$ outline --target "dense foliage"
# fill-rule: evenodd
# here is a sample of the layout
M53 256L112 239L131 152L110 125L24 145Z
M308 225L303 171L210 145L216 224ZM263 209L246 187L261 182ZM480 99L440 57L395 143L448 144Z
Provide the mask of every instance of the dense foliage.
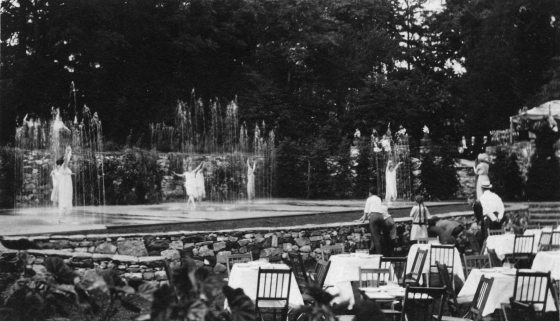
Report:
M453 198L458 188L459 184L457 174L454 165L454 160L451 153L448 150L443 152L430 152L423 155L421 167L421 180L422 184L419 193L425 195L428 199L435 200L443 200Z
M363 0L279 0L249 1L245 0L137 1L110 0L74 1L44 0L40 1L2 1L2 80L0 84L2 142L10 141L16 121L29 111L47 116L51 106L61 107L66 117L74 117L74 104L69 98L70 81L74 81L78 87L77 105L86 104L101 114L107 139L123 144L130 129L138 136L147 131L149 121L169 121L177 99L188 99L193 88L205 99L216 97L231 99L238 95L243 119L263 119L279 129L279 138L302 139L322 136L333 149L358 126L365 133L376 127L404 124L413 135L419 136L421 127L427 123L436 138L470 132L480 134L490 129L506 127L508 117L524 105L532 105L558 96L558 66L560 27L560 4L557 0L483 1L448 0L446 8L438 13L422 10L424 1Z
M514 153L508 155L506 151L499 150L494 161L490 166L489 171L490 180L492 184L494 192L501 196L504 201L516 201L523 200L525 195L524 188L524 183L518 163L518 156Z

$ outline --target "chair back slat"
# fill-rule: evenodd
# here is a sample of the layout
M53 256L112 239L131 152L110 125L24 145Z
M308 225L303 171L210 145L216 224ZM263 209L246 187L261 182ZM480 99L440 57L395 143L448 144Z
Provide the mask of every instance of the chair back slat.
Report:
M446 291L444 287L412 287L410 286L406 288L401 315L401 321L409 320L422 321L434 320L441 321L443 312L445 292Z
M381 257L380 262L379 268L390 269L392 273L391 279L397 280L399 285L404 286L406 276L406 269L407 257Z
M333 245L321 245L321 250L322 260L328 261L331 255L341 254L345 252L344 245L344 243L337 243Z
M534 235L516 235L514 241L513 255L514 254L532 254L533 252L534 240Z
M490 268L491 267L490 258L488 255L474 255L466 256L468 255L463 255L464 264L465 270L465 276L469 275L471 270L474 269Z
M386 285L390 278L390 269L370 268L365 268L359 267L359 287L377 287L382 285Z
M226 256L226 263L228 274L228 276L234 264L239 263L245 263L253 261L252 253L250 251L249 253L239 254L233 254Z
M413 280L418 284L422 275L428 252L428 250L423 250L419 249L416 254L415 257L411 271L410 275Z

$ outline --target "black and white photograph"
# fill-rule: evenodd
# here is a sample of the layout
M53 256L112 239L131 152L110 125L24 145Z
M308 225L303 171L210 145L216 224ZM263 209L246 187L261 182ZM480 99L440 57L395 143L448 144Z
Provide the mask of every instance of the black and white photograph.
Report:
M0 0L0 321L560 321L560 0Z

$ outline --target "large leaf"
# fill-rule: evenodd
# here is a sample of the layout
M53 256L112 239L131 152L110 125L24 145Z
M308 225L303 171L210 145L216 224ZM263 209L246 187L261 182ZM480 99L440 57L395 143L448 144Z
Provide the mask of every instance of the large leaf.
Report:
M48 272L50 272L58 283L70 284L74 284L74 280L78 275L69 267L64 263L63 259L56 257L48 257L44 259L44 264Z
M151 282L146 282L142 284L138 287L138 295L150 302L153 302L154 298L154 292L158 289L158 285L159 286L157 281L149 281Z

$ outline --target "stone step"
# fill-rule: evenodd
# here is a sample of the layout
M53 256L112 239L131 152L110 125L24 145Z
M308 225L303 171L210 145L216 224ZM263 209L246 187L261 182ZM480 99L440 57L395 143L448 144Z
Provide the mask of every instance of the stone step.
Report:
M542 202L537 203L529 203L529 207L531 208L535 208L550 207L552 208L557 207L555 208L560 208L560 203L558 202Z
M531 219L530 217L529 222L531 224L550 225L560 225L560 220L556 218L557 219Z
M560 214L558 213L531 213L529 217L532 218L556 218L560 220Z
M547 208L529 208L529 212L531 213L536 212L555 212L560 213L560 208L551 208L545 207Z

